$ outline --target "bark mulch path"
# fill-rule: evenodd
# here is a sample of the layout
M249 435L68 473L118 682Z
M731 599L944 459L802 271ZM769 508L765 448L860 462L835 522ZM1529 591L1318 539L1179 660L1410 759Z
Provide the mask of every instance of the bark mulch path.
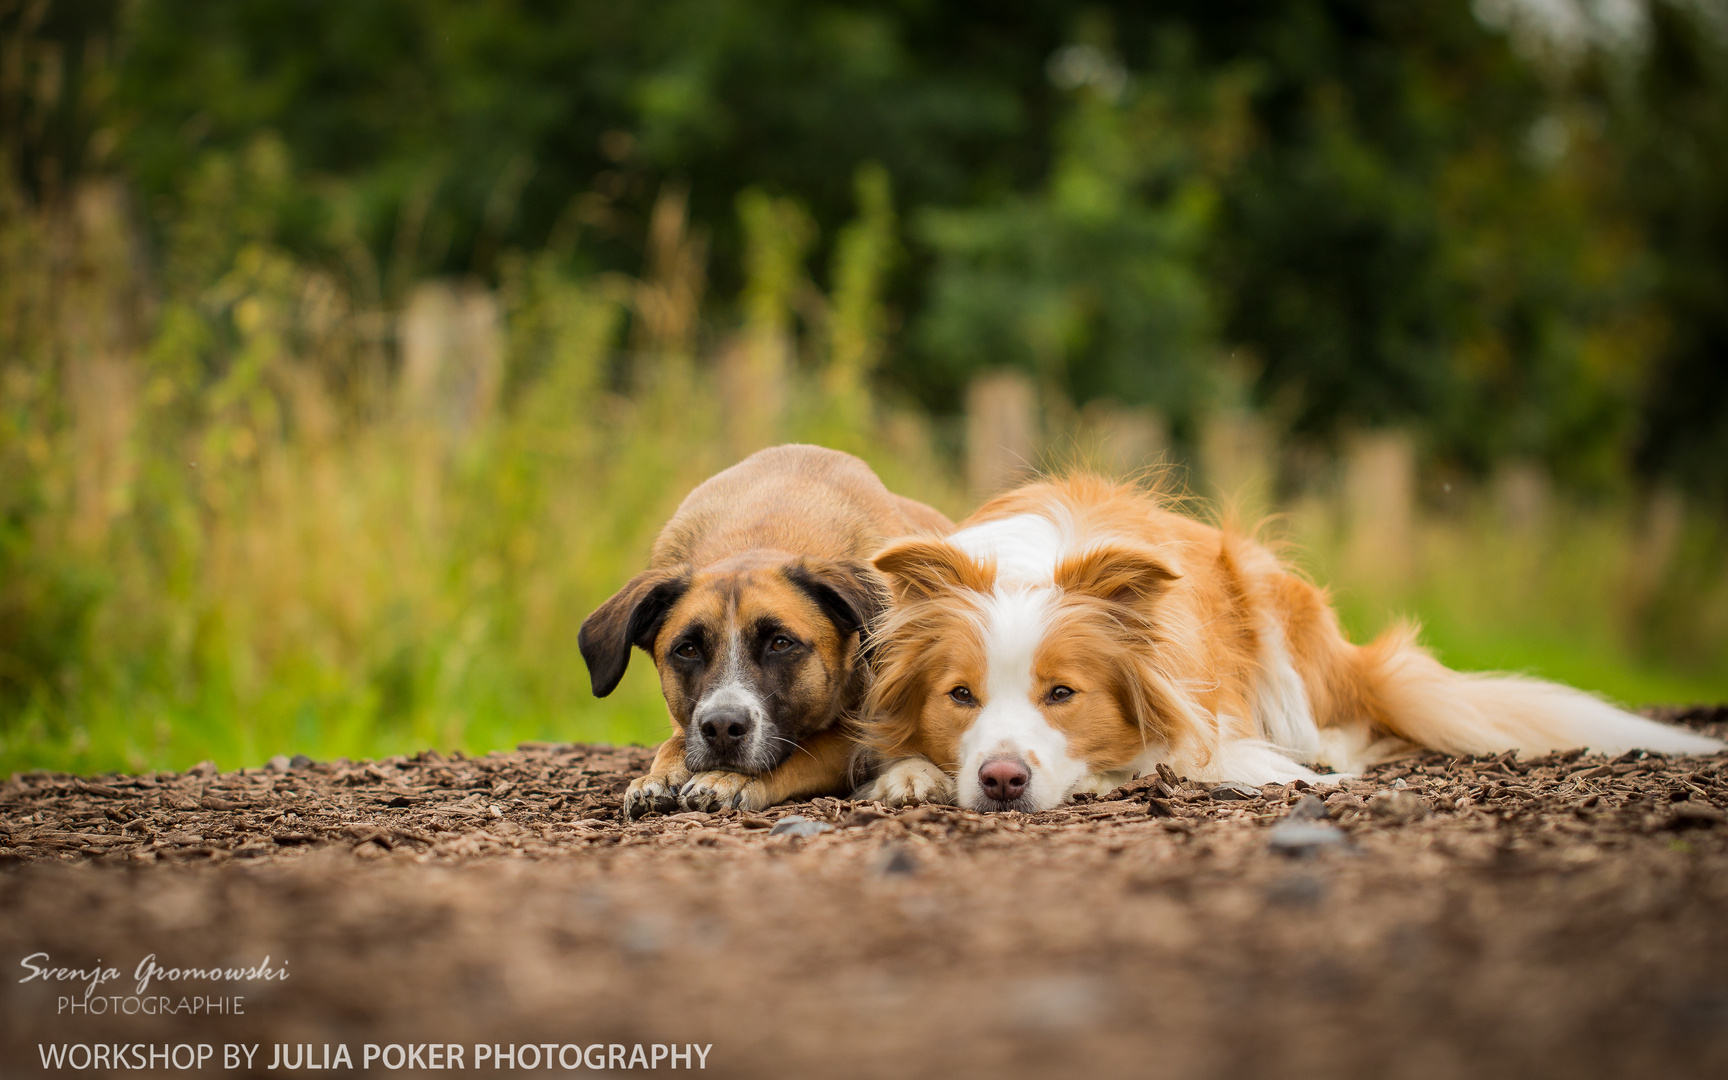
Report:
M271 769L91 778L28 773L0 790L0 1074L38 1076L43 1045L214 1046L205 1074L266 1075L278 1044L361 1058L363 1045L463 1044L471 1072L475 1044L636 1048L707 1046L707 1074L762 1077L1728 1076L1728 755L1452 759L1429 754L1334 785L1210 789L1166 773L1041 815L983 815L940 806L900 811L828 798L752 814L677 814L620 822L620 793L650 755L640 748L534 744L477 759L423 755L360 763L277 760ZM232 982L159 977L140 995L134 969L150 956L162 968L256 967L266 958L289 978ZM1728 736L1728 707L1666 710L1665 718ZM116 969L87 997L86 979L26 978L35 967ZM489 1074L564 1075L535 1052ZM219 1069L225 1044L260 1046L251 1069ZM94 1068L88 1074L152 1076L150 1068ZM578 1076L629 1065L590 1057Z

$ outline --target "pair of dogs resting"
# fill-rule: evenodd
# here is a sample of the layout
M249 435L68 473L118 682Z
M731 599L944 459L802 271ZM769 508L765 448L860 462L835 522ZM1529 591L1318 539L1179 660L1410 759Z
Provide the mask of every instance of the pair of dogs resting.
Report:
M635 647L654 659L674 730L626 795L624 812L761 808L782 801L850 791L891 805L951 801L975 810L1045 810L1082 791L1105 792L1163 762L1190 778L1262 784L1316 778L1315 765L1346 773L1426 747L1454 753L1651 750L1711 754L1723 744L1633 715L1578 690L1518 675L1454 673L1418 646L1410 629L1396 629L1361 647L1346 639L1324 594L1251 538L1179 515L1135 487L1085 475L1028 484L988 502L957 529L936 510L889 492L861 460L814 446L781 446L757 454L694 489L656 540L649 567L586 619L578 640L598 697L614 690Z

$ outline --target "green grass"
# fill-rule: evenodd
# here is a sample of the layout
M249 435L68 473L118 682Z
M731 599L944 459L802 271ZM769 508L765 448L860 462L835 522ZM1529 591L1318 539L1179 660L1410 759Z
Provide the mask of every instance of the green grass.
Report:
M533 739L653 744L666 734L667 723L652 665L638 654L619 688L604 702L590 697L573 632L595 598L630 574L660 516L682 493L681 486L632 510L642 520L624 532L637 537L635 552L607 557L603 573L567 566L590 587L555 606L553 640L525 647L520 636L477 633L464 648L461 616L455 632L433 620L400 639L427 654L423 669L393 675L391 667L300 659L276 664L249 686L236 685L233 669L204 668L222 676L191 683L191 696L177 697L150 683L106 687L77 698L58 717L35 708L11 719L0 758L11 769L38 767L84 771L183 767L208 757L224 767L260 765L274 753L360 758L437 749L480 753ZM1632 550L1619 515L1575 517L1537 535L1497 529L1488 517L1427 521L1416 534L1417 562L1390 585L1379 571L1344 557L1345 545L1319 526L1310 527L1298 558L1317 579L1330 582L1347 632L1364 641L1399 617L1416 617L1424 626L1423 640L1448 664L1464 670L1514 670L1556 679L1631 705L1728 700L1728 666L1665 661L1631 638L1620 576L1607 571ZM470 624L505 623L522 599L511 592L548 589L544 567L490 593L492 606ZM220 642L225 650L257 651L258 643L244 636ZM1695 595L1700 618L1718 598ZM556 551L558 537L548 532L543 542ZM406 692L415 704L387 700Z
M1693 522L1696 545L1674 544L1664 553L1653 552L1635 515L1623 507L1561 505L1542 523L1512 529L1485 505L1452 517L1419 517L1412 546L1414 558L1392 572L1330 533L1324 521L1309 520L1296 528L1308 551L1303 560L1317 580L1331 584L1341 617L1353 640L1365 641L1399 618L1413 618L1422 625L1422 641L1450 666L1462 670L1514 671L1565 682L1629 706L1728 701L1728 651L1720 629L1728 603L1711 529L1705 522Z

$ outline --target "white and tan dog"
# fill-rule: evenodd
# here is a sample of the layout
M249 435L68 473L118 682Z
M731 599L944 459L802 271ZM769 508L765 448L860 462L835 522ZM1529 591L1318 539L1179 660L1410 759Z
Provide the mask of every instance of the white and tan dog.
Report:
M868 676L861 658L861 631L888 601L885 584L868 560L886 541L913 535L943 536L954 527L940 512L889 492L866 464L851 455L814 446L790 445L764 450L707 480L688 495L654 543L649 567L585 619L578 638L596 696L606 697L620 681L634 646L648 653L656 665L674 729L647 774L630 784L623 807L630 818L648 810L760 808L780 801L844 790L855 742L845 721L861 701Z
M1636 747L1673 753L1712 753L1725 747L1712 739L1637 717L1579 690L1516 675L1455 673L1437 662L1401 627L1362 647L1347 641L1323 591L1294 574L1263 545L1168 510L1153 495L1100 478L1082 475L1023 487L989 502L947 539L912 539L889 546L874 561L890 580L896 601L872 633L876 674L867 705L868 738L888 759L887 767L857 795L890 803L952 800L975 810L1045 810L1082 791L1105 791L1162 762L1193 778L1258 784L1317 778L1310 765L1350 772L1423 746L1454 753L1541 752L1582 747L1612 753Z

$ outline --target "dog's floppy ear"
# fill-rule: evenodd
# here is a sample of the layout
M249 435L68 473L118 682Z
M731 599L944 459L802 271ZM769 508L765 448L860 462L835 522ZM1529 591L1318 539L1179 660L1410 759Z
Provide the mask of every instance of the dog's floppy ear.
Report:
M903 601L926 599L954 589L966 589L982 592L989 591L994 584L995 572L993 565L979 563L959 548L942 540L924 539L909 539L890 545L873 558L874 565L888 578L896 598Z
M785 576L818 605L843 636L861 632L886 608L890 598L881 576L870 564L859 561L838 561L804 558L785 569Z
M593 694L604 698L615 689L627 667L632 645L648 652L668 613L689 587L692 571L686 566L644 571L597 609L584 622L579 630L578 646L591 675Z
M1065 591L1079 593L1112 602L1130 604L1152 600L1161 595L1180 574L1169 562L1150 550L1113 544L1101 546L1069 557L1058 564L1054 576L1054 583Z

